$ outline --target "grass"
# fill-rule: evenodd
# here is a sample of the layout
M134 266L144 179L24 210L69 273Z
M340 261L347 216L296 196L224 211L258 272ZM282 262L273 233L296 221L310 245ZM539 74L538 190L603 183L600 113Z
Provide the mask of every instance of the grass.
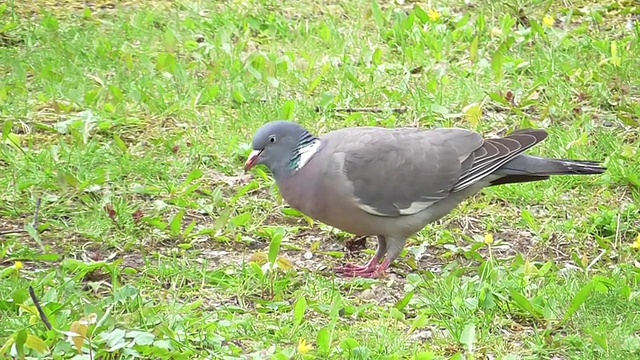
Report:
M489 2L435 1L428 4L348 1L248 2L183 1L142 5L94 3L91 11L73 2L27 7L10 2L0 6L0 110L3 125L0 160L0 357L67 359L196 358L223 359L266 358L371 359L623 359L640 356L640 168L638 140L640 121L640 8L631 1L610 3L534 1ZM315 134L355 125L442 127L459 125L490 136L521 127L547 128L551 136L531 154L603 161L609 170L603 176L554 178L545 182L489 188L413 238L388 277L378 280L344 280L329 271L344 261L362 262L375 251L371 239L364 250L346 234L301 217L280 200L272 179L261 168L246 176L241 171L255 129L275 118L299 121ZM52 328L47 328L33 303L30 286ZM377 110L349 112L353 107Z

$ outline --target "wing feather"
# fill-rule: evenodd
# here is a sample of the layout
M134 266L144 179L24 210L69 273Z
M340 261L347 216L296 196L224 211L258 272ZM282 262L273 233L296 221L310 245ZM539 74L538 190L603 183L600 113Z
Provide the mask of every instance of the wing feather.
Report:
M472 166L469 171L462 175L459 181L452 190L455 192L462 190L472 185L498 169L498 168L545 139L547 135L546 131L542 130L520 130L504 138L492 139L486 139L482 147L494 147L499 150L498 154L490 158L486 157L477 160Z
M483 145L482 136L470 131L461 129L438 129L430 130L406 129L354 128L336 131L325 135L333 147L334 158L342 162L342 169L358 206L369 213L381 216L397 216L414 214L447 197L459 179L472 165L474 160L473 153Z
M505 137L496 139L484 139L478 134L469 130L447 128L430 130L369 128L351 128L332 132L322 137L331 144L331 150L345 177L351 193L360 208L371 214L392 217L414 214L447 197L450 193L460 191L476 183L492 173L501 166L546 138L547 134L544 130L519 130Z

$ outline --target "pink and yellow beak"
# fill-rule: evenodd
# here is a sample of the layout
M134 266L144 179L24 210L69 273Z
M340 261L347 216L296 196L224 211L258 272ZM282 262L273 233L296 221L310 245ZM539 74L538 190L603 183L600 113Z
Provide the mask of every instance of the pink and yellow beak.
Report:
M247 160L244 165L244 169L245 171L249 171L251 169L255 166L256 166L260 153L261 155L262 150L253 150L249 156Z

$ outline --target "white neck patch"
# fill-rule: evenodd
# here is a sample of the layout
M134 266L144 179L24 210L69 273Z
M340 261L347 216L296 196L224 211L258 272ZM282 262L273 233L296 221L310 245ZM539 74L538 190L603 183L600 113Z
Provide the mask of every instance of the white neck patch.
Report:
M318 150L321 144L321 140L315 140L307 145L298 149L298 152L300 156L300 159L298 164L297 169L300 169L306 165L306 164L311 158Z

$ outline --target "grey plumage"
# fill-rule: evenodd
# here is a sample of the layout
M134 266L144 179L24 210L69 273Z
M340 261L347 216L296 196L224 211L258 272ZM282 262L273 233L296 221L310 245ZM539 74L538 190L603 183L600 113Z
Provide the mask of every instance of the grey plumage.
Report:
M345 276L378 277L398 257L408 238L432 222L446 215L462 201L487 186L544 180L554 175L578 175L603 173L605 168L594 162L533 157L522 153L547 138L545 130L520 130L502 138L486 139L473 131L451 128L425 130L409 128L393 129L370 127L346 128L315 137L298 124L276 120L261 127L253 138L253 151L245 166L246 171L258 164L265 164L273 173L283 198L293 207L315 219L355 235L375 235L378 239L378 249L373 259L364 267L349 265L338 270Z

